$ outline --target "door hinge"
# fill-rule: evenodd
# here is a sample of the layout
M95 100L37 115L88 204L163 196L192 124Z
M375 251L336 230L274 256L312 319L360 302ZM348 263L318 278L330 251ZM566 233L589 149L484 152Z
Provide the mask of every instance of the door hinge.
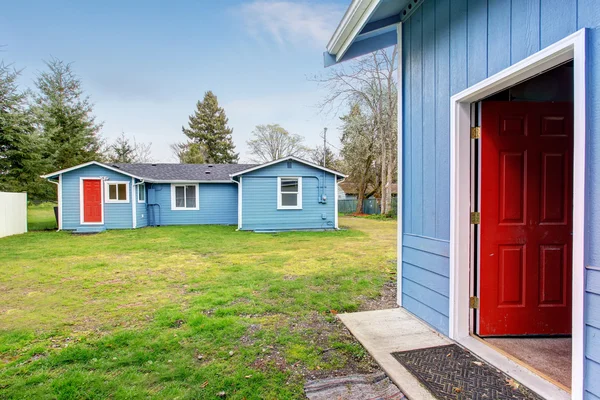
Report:
M471 224L480 224L480 212L471 212L470 215L470 220Z
M469 308L472 309L478 309L479 307L479 298L473 296L469 298Z
M470 130L470 138L473 139L480 139L481 137L481 127L471 127Z

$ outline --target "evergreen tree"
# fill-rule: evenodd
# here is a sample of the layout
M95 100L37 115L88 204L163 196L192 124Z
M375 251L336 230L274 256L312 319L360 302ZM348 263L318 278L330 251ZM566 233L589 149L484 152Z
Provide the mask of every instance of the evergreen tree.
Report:
M237 163L239 155L234 152L235 148L232 138L232 128L228 127L228 119L223 108L219 107L217 97L210 91L205 93L203 101L197 102L196 111L189 117L188 128L182 128L184 134L189 138L188 148L193 150L194 146L189 146L191 144L198 145L194 151L199 154L199 149L204 149L206 153L205 162L221 164L230 163Z
M101 149L102 143L99 134L102 125L95 122L89 97L85 96L81 86L81 82L72 70L71 65L55 59L45 63L49 70L41 73L35 82L38 92L35 96L35 110L37 123L47 143L45 155L53 163L53 169L58 170L66 168L89 161L102 159Z
M179 163L184 164L203 164L207 162L207 155L206 151L204 147L197 143L187 142L189 143L175 143L170 146L174 154L178 158Z
M26 106L27 96L18 90L16 82L19 73L0 62L0 191L27 192L30 199L39 200L48 200L54 198L54 190L52 185L43 180L38 176L47 171L48 163L42 156L41 152L43 145L42 139L35 131L32 116Z

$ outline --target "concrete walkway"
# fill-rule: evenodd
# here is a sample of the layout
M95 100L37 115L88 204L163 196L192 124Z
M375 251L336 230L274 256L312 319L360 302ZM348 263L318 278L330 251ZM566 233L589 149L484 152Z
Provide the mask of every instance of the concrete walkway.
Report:
M344 314L337 316L366 349L392 380L410 400L436 400L429 391L420 384L418 380L391 355L392 352L402 351L447 345L453 342L437 333L431 328L401 308Z

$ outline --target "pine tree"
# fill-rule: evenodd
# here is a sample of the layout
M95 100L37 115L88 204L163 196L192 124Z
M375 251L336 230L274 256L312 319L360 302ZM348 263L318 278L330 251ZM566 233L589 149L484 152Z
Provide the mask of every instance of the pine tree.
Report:
M47 171L48 163L42 156L41 152L43 145L42 139L35 131L32 116L26 106L27 96L18 90L16 82L19 73L0 62L0 191L27 192L30 199L39 200L48 200L54 198L54 190L52 185L42 180L39 175Z
M223 108L218 105L217 97L210 91L205 93L203 101L197 102L194 114L189 117L188 128L182 127L183 132L189 139L190 144L195 144L206 151L206 162L219 164L232 163L237 163L239 155L234 152L235 148L232 138L233 129L228 126L228 119Z
M59 170L89 161L102 159L101 149L102 143L99 134L102 125L95 122L89 97L84 95L81 82L72 70L71 65L56 59L46 62L49 71L41 73L35 82L38 92L35 96L35 108L37 123L47 143L45 156L51 161L55 170Z

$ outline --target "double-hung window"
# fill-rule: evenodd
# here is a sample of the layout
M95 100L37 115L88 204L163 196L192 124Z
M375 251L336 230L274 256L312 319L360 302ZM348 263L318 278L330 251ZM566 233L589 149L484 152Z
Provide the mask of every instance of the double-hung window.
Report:
M278 186L277 190L278 202L278 209L302 209L302 177L278 177Z
M198 188L198 184L172 184L171 189L171 210L199 210Z
M114 182L108 181L105 185L105 190L106 196L105 203L129 203L129 197L128 182Z

